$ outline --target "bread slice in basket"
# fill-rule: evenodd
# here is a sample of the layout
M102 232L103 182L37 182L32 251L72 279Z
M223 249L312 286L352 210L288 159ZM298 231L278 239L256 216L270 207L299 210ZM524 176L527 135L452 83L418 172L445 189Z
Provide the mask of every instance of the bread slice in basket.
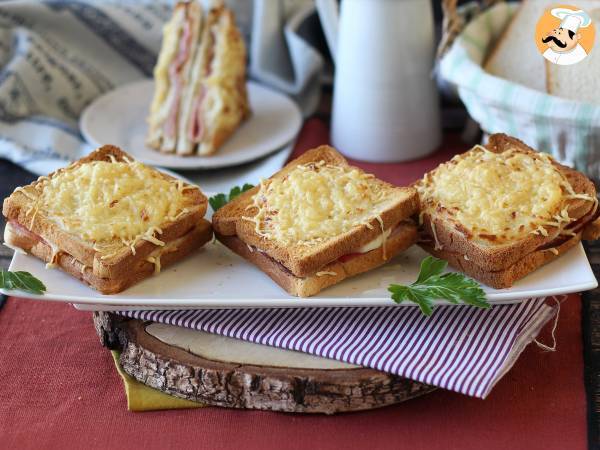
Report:
M558 257L581 240L582 234L589 238L597 238L596 224L598 205L594 184L583 174L560 164L547 155L535 151L517 139L501 134L493 134L485 147L478 146L431 171L415 185L419 193L422 231L420 245L436 256L446 259L454 266L481 281L495 288L510 287L517 280Z
M41 177L30 185L18 188L3 202L3 213L8 223L5 234L6 243L29 252L47 262L50 267L57 266L81 279L102 293L116 293L159 270L163 266L179 260L212 238L211 225L203 218L207 209L207 199L196 186L190 185L138 162L117 147L105 145L78 161L45 177Z
M213 216L213 225L217 239L234 251L254 263L291 294L304 297L314 295L323 289L351 276L370 270L384 263L416 241L416 224L409 218L417 212L417 194L413 188L397 187L384 182L350 165L339 153L329 146L321 146L307 152L287 165L279 172L218 210Z

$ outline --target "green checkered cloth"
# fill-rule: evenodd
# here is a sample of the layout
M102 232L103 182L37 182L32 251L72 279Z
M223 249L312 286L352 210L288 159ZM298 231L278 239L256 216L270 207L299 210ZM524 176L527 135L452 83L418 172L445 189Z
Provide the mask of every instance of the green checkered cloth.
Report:
M468 23L440 62L440 73L443 79L456 86L460 97L472 118L477 121L486 134L502 132L519 138L532 147L551 154L562 163L581 170L596 181L600 181L600 107L559 98L492 75L484 71L482 66L488 54L518 8L516 4L500 3L490 8Z

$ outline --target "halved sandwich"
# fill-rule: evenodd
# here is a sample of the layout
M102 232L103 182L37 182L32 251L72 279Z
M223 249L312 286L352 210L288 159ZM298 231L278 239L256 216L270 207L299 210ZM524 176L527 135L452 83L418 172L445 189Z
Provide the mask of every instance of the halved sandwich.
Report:
M447 260L451 265L478 280L494 288L506 288L543 265L559 257L583 239L596 239L599 233L597 228L598 206L594 184L581 173L560 164L547 154L535 151L517 139L503 134L493 134L486 146L477 146L445 163L425 175L415 186L419 192L421 233L420 245L433 255Z
M104 294L114 294L160 271L161 267L174 263L202 246L212 238L211 224L203 218L207 209L207 199L197 187L185 183L138 162L117 147L105 145L86 157L27 186L17 188L3 203L3 213L7 221L4 239L6 244L16 249L20 249L45 261L48 267L57 267L77 278Z
M198 1L177 3L171 20L164 26L163 43L155 71L155 92L148 119L149 126L147 144L157 150L185 155L197 154L212 155L235 131L250 112L246 88L246 50L242 36L236 25L233 13L222 4L211 9L205 17Z
M236 253L255 264L290 294L302 297L311 296L347 278L376 268L416 242L418 226L410 217L417 212L418 204L417 193L413 188L392 186L349 164L337 151L327 146L321 146L307 152L287 165L279 172L218 210L213 216L213 226L217 239Z

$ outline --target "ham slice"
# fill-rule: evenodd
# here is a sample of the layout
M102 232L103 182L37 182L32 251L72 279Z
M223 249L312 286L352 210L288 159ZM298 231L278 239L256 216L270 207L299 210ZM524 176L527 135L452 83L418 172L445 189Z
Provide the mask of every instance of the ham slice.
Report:
M10 220L9 223L11 227L14 234L18 235L36 242L42 242L47 244L45 240L40 236L27 229L27 228L13 220Z
M188 138L194 143L201 141L204 133L204 125L203 118L201 112L201 106L204 99L206 95L206 91L204 85L201 85L198 95L194 100L191 116L190 126L188 132Z
M349 261L361 255L366 254L364 253L358 252L354 252L341 256L337 261L344 263ZM400 229L400 222L399 224L395 226L393 230L390 234L386 239L387 240L396 235L397 235ZM376 249L370 250L371 251L376 250L381 247L377 247Z
M198 94L194 101L191 114L190 126L188 132L188 137L192 143L199 143L203 138L205 130L205 126L202 113L202 104L206 96L206 88L204 84L201 84ZM205 61L206 67L205 77L210 77L212 70L216 41L217 31L216 27L213 26L210 31L211 46L209 44L209 53L206 62Z

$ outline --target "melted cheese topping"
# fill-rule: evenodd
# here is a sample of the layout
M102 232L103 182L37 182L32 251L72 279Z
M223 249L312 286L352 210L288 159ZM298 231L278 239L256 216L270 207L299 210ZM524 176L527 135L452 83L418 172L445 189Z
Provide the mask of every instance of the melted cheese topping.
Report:
M594 201L592 197L582 194L576 194L564 174L553 164L550 156L546 154L523 153L515 149L510 149L502 153L494 153L481 146L477 146L465 154L459 155L430 173L417 185L424 211L433 212L443 210L472 234L482 237L493 235L499 240L521 237L531 233L548 236L547 226L560 227L572 220L567 214L566 203L569 199L576 198Z
M256 232L267 239L279 241L287 245L296 244L314 244L349 231L356 226L365 224L370 228L374 228L369 222L378 217L388 202L384 191L379 184L372 181L373 176L365 174L353 167L343 167L327 165L322 162L297 166L284 177L261 182L260 188L253 198L253 204L248 208L257 208L256 216L244 218L255 222Z
M160 173L138 162L116 162L113 158L113 162L95 161L60 171L54 176L35 185L35 189L27 189L27 195L36 197L31 209L34 215L41 210L48 219L59 224L62 228L86 241L92 241L96 250L103 254L102 258L109 257L125 245L130 247L135 255L135 244L140 240L146 240L160 246L165 244L156 237L162 233L161 226L169 222L174 221L194 207L189 196L184 196L184 191L196 187L185 185L182 181L164 178Z
M153 264L154 264L154 273L155 275L159 273L160 273L161 269L160 255L156 255L158 256L150 256L146 258L146 262L147 261Z
M6 222L4 231L3 240L4 240L3 245L17 253L23 254L27 254L23 249L12 244L12 235L16 233L13 226L10 222Z
M382 247L387 240L391 233L392 229L386 230L380 235L371 241L361 247L352 253L367 253L378 248ZM384 249L385 251L385 246Z
M55 245L49 242L46 243L51 247L51 252L50 261L45 265L46 269L53 269L57 267L58 267L58 257L60 253L60 249Z

